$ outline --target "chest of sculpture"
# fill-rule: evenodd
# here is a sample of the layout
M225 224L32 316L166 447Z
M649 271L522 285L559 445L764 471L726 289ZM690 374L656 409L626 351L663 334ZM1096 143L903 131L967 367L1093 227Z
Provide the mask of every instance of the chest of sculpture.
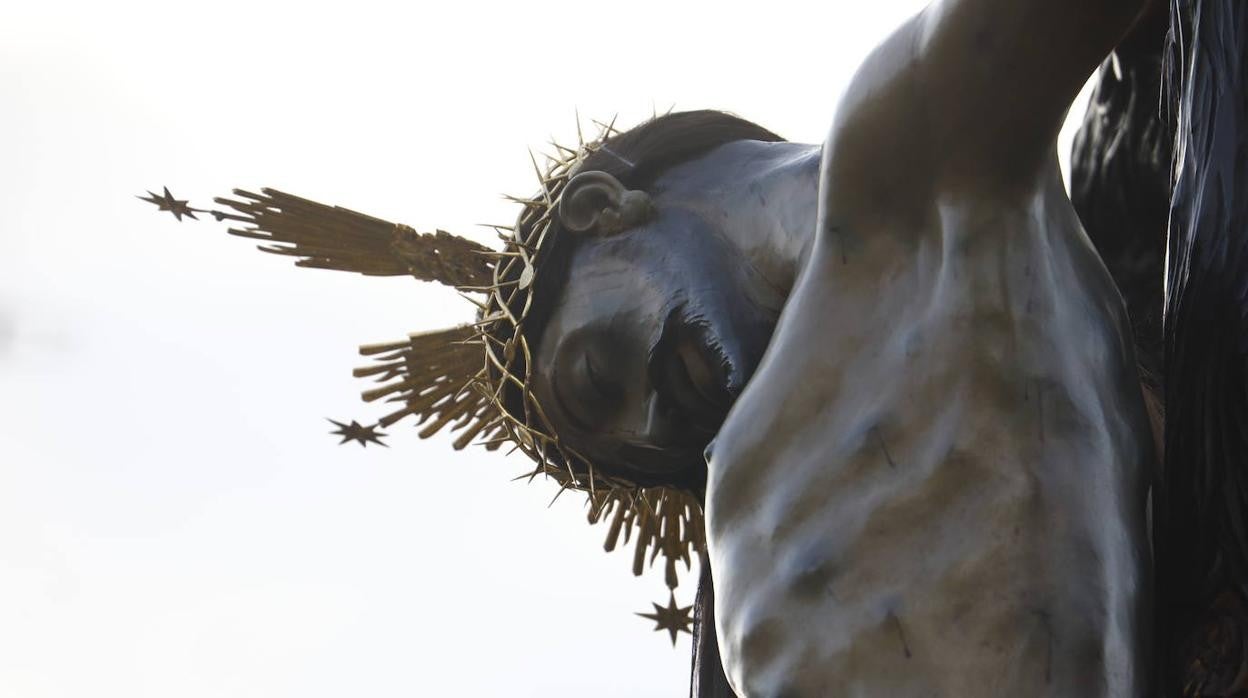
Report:
M708 485L708 537L716 578L720 646L728 676L741 695L1134 696L1141 681L1131 670L1147 651L1138 641L1147 601L1148 555L1142 544L1148 435L1119 295L1087 243L1057 183L1021 202L934 205L921 230L821 231L811 270L796 288L757 376L720 430Z

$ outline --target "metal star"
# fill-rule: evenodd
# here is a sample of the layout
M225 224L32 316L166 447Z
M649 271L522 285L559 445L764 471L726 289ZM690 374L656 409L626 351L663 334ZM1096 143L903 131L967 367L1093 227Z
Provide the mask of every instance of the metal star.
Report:
M180 223L184 215L192 219L198 220L194 213L207 213L208 211L189 207L189 200L176 200L167 187L163 187L163 197L148 190L148 196L137 196L142 200L157 205L160 211L170 211Z
M680 632L691 633L690 626L692 622L691 611L692 605L685 607L677 607L673 592L666 608L656 603L652 603L655 613L637 613L636 615L656 621L655 631L667 630L671 636L673 647L676 643L677 637Z
M348 424L341 423L331 419L329 421L339 428L330 434L342 436L341 445L353 440L358 442L363 447L367 447L369 442L385 447L389 446L382 442L380 437L384 437L388 435L375 430L380 426L376 424L366 427L353 420Z

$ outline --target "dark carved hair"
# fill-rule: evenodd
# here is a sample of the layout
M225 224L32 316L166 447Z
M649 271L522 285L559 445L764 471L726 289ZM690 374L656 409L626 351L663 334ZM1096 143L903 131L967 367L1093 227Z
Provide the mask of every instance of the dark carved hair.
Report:
M1248 148L1248 5L1232 0L1173 0L1167 50L1167 94L1176 133L1166 259L1167 266L1163 332L1165 405L1163 469L1152 499L1157 626L1164 690L1168 695L1242 695L1242 677L1248 664L1248 472L1244 459L1248 451L1248 398L1244 387L1248 382Z

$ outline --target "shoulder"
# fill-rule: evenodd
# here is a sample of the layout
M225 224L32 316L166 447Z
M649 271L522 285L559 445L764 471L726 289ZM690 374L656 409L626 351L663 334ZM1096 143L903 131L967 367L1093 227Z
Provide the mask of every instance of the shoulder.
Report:
M902 24L863 60L840 99L824 146L823 199L837 208L883 201L905 203L931 200L938 195L989 197L1032 196L1041 185L1065 111L1088 72L1072 68L1057 51L1035 52L1036 39L1024 40L1028 22L1045 24L1032 16L1042 8L1005 7L968 0L937 0ZM1096 50L1081 45L1076 53L1091 52L1099 60Z

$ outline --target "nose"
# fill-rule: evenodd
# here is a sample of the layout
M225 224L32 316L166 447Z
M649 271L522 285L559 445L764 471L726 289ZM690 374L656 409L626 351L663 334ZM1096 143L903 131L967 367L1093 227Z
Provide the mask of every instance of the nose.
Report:
M663 411L660 405L660 400L657 392L652 392L649 397L646 404L646 434L653 436L658 436L665 423Z

